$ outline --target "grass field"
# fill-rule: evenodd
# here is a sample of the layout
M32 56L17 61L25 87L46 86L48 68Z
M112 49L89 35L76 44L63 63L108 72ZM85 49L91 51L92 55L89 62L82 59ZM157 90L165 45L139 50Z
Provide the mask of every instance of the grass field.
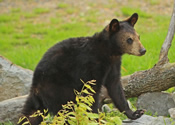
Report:
M91 8L81 12L82 9L68 3L61 2L57 4L55 9L43 7L36 7L28 11L24 11L20 8L10 8L8 13L0 13L0 54L10 60L14 63L23 67L33 70L47 49L53 45L57 42L70 37L87 36L92 35L96 32L101 31L107 23L109 23L112 18L118 18L120 20L124 19L130 16L132 13L137 12L140 16L135 28L141 37L141 41L147 50L146 56L141 57L137 57L128 55L124 55L122 67L123 65L122 75L127 75L132 73L136 71L148 69L153 67L158 60L160 50L168 29L171 14L163 14L155 12L145 11L138 7L126 5L122 6L118 6L117 12L114 8L118 5L112 3L105 5L107 4L88 3L87 7ZM175 54L173 51L175 48L175 44L174 41L170 50L169 55L170 62L175 62ZM149 7L153 7L161 3L157 0L157 2L151 2ZM108 13L112 11L112 13L107 16L106 13L100 11L103 9Z

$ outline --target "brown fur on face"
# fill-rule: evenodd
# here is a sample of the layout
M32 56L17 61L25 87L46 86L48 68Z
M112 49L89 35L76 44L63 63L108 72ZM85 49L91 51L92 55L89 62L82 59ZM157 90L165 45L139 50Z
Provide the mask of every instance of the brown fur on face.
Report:
M140 41L140 37L137 33L134 28L134 26L136 23L138 19L138 15L136 13L131 16L131 17L126 20L119 22L117 19L113 19L111 22L105 29L111 36L111 34L115 36L116 41L121 49L123 55L125 53L138 56L144 55L146 51L144 47L143 46ZM128 42L129 39L132 42ZM119 25L116 25L117 24ZM115 28L117 29L114 29Z
M116 41L119 41L121 46L120 46L123 51L122 53L125 53L133 55L139 56L143 55L140 52L141 49L145 49L144 48L140 41L140 37L139 36L134 29L135 28L133 28L125 23L123 23L122 25L121 23L121 28L119 32L118 32L116 36L118 40ZM133 41L133 43L132 44L128 44L127 42L127 38L128 40L130 37Z

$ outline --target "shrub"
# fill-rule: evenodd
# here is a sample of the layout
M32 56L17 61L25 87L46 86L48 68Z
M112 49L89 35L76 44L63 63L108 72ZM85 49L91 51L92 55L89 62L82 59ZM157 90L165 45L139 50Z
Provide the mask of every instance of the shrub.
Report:
M81 91L79 92L76 90L74 90L74 91L76 95L76 103L75 103L72 101L70 101L66 104L62 106L63 108L58 112L56 116L53 116L49 114L47 115L48 110L44 110L44 112L40 112L39 110L29 117L33 117L40 116L44 119L43 120L41 123L41 125L57 125L55 124L63 125L67 124L76 125L112 125L114 124L121 125L122 123L121 119L117 116L112 117L101 112L99 114L93 113L91 107L95 101L93 97L93 95L95 92L91 86L94 85L95 85L95 80L92 80L85 83L85 82L81 80L82 81L84 85ZM27 117L24 117L19 119L19 123L24 119ZM29 121L28 121L23 124L29 124Z

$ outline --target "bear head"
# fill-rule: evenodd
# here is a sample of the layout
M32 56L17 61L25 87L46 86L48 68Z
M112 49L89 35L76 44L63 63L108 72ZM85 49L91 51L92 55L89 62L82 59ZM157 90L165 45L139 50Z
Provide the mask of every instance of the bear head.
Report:
M118 21L117 19L113 19L110 23L105 29L109 34L110 36L111 41L116 43L117 47L120 48L120 52L121 54L125 54L125 53L133 55L140 56L144 55L146 53L146 49L143 46L140 41L140 37L138 33L135 31L134 26L136 23L138 19L138 14L136 13L135 12L132 16L127 19L123 21Z

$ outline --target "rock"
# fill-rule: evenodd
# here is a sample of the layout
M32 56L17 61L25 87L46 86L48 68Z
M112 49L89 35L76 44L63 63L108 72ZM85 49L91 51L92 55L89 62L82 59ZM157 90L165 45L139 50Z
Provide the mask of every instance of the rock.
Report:
M173 119L162 117L164 116L154 117L147 115L143 115L142 117L136 120L132 120L126 119L128 120L123 120L123 124L121 125L174 125L175 123L175 121L171 120Z
M168 111L170 115L171 118L175 119L175 108L170 108Z
M172 92L172 96L175 103L175 92L173 94Z
M32 78L33 72L31 70L25 69L14 64L8 60L1 56L0 57L0 93L1 91L0 97L0 101L1 101L15 97L28 94L32 80Z
M173 108L175 107L175 103L173 99L173 94L162 92L154 92L152 93L147 93L143 94L140 96L139 97L137 103L137 108L140 109L145 109L150 112L154 115L155 114L159 116L167 116L169 115L168 110L168 109Z
M111 108L106 104L104 104L101 109L101 111L107 113L111 112Z
M27 95L23 96L17 97L16 98L10 99L3 101L0 102L0 124L1 122L10 121L14 123L18 123L17 122L21 114L21 110L22 110L24 104L27 97Z

